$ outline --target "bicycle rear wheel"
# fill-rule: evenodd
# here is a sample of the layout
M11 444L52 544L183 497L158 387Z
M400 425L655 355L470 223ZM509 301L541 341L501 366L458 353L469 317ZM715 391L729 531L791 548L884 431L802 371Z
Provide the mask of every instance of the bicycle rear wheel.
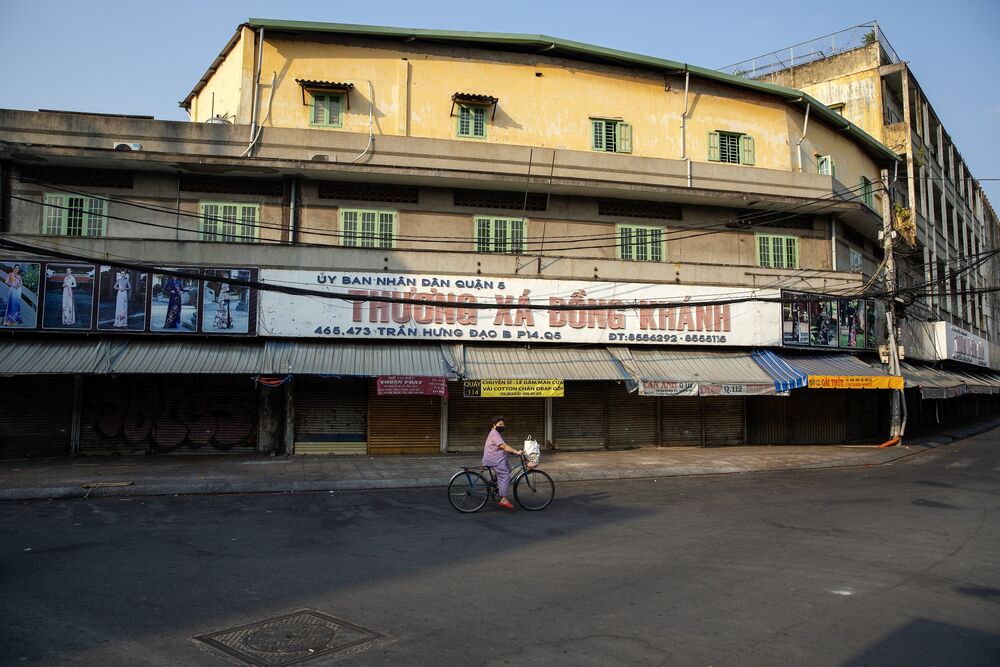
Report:
M548 474L539 470L529 470L519 477L514 484L514 496L519 505L526 510L533 511L545 509L553 501L555 491L554 482Z
M476 512L484 507L489 497L489 484L480 473L468 471L460 471L451 478L448 487L449 502L458 512L469 513Z

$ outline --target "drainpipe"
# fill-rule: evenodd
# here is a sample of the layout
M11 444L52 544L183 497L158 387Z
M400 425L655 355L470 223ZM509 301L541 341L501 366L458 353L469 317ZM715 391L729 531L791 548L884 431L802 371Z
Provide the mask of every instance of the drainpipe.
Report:
M254 142L257 126L257 110L259 90L259 83L262 64L262 54L264 31L262 26L258 31L258 51L257 56L256 71L254 79L251 116L250 141Z
M837 271L837 221L836 217L831 216L831 271Z
M802 135L797 143L798 171L803 172L803 165L801 144L806 137L811 106L807 101L806 105L806 109Z
M682 159L686 161L687 187L692 187L692 170L691 161L686 151L686 120L689 109L689 82L690 74L685 64L684 110L681 119L681 129Z

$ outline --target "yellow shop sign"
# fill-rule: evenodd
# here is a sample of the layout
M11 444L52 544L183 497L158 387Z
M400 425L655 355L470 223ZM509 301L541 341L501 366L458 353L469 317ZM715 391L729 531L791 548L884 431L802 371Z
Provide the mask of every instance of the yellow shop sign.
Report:
M465 398L511 397L564 397L564 381L560 379L526 380L514 379L487 379L485 380L465 380L463 386Z

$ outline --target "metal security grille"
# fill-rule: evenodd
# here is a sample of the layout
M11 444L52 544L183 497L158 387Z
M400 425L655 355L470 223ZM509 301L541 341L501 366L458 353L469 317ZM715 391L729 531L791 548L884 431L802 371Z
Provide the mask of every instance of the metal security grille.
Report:
M719 161L726 163L740 164L740 135L735 133L719 132Z
M354 201L368 201L415 204L419 203L419 189L415 187L388 185L372 185L360 183L336 182L319 182L318 187L318 198L323 199L332 199Z
M610 384L607 388L607 396L608 448L628 448L656 446L658 441L657 432L657 398L640 396L635 393L628 393L624 384Z
M300 454L320 453L353 454L363 454L367 452L368 408L367 384L363 381L348 382L324 378L301 377L296 379L295 392L295 453Z
M5 396L0 414L4 425L0 434L0 459L42 456L66 456L70 454L72 422L73 388L74 380L72 376L9 377L0 379L0 388Z
M482 453L486 438L490 431L490 420L495 416L505 416L507 429L503 436L513 447L518 448L525 437L530 434L541 443L544 437L544 398L464 398L462 382L451 382L449 386L448 429L448 452Z
M283 195L284 187L283 181L259 179L237 178L229 178L206 176L182 175L179 183L181 191L194 192L230 194L242 194L279 197Z
M540 193L530 193L526 196L524 192L490 191L476 190L455 190L453 194L453 204L457 206L513 210L542 211L547 209L547 196Z
M598 215L648 219L659 219L682 220L682 207L678 205L656 202L637 201L610 199L603 199L598 201Z
M564 397L553 399L553 439L556 448L562 450L581 450L602 449L606 447L607 439L607 405L605 399L605 382L566 382Z
M130 172L111 170L46 167L28 167L21 167L19 178L21 182L34 182L44 184L97 187L131 189L133 185L133 174Z

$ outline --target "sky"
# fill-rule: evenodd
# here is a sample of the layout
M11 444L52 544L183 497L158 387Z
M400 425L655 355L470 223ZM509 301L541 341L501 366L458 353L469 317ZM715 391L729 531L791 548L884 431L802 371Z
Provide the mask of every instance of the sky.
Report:
M0 108L65 110L152 115L163 120L187 120L187 113L178 106L242 22L250 17L422 28L544 34L712 68L717 68L876 19L891 44L910 67L976 179L1000 178L1000 79L1000 2L996 0L952 0L932 3L903 0L814 2L682 2L621 0L613 2L518 0L474 3L434 0L333 3L328 1L182 0L147 2L132 0L0 0ZM1000 181L982 183L995 209L1000 210Z

